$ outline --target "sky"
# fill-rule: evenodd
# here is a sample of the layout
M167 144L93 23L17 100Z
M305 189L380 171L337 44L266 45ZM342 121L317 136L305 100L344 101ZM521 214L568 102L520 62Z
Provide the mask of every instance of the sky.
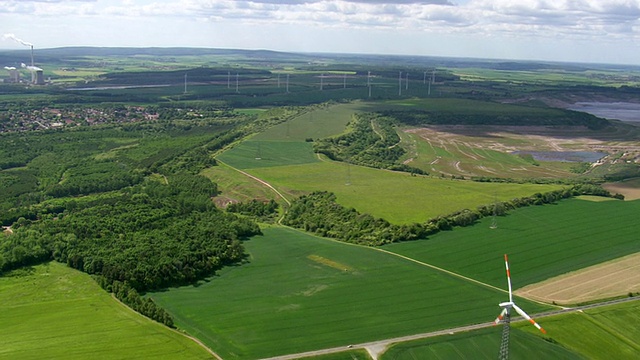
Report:
M193 47L247 49L265 49L279 51L413 55L625 64L640 65L640 0L225 0L0 0L0 50L25 48L18 40L33 44L35 49L69 46L136 47Z

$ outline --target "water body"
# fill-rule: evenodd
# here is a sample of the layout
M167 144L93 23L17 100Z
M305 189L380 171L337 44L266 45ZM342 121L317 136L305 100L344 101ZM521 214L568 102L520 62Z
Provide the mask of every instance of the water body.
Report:
M599 152L579 151L518 151L513 154L527 154L532 156L537 161L567 162L587 162L592 163L597 161L607 155L607 154Z
M619 120L629 122L640 123L640 103L616 102L611 103L603 102L579 102L572 105L569 109L589 113L602 118Z

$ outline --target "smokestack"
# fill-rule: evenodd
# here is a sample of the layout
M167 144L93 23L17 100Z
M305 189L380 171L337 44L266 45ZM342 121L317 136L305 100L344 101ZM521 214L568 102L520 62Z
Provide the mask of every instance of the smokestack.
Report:
M33 45L30 46L31 50L31 66L35 66L34 61Z

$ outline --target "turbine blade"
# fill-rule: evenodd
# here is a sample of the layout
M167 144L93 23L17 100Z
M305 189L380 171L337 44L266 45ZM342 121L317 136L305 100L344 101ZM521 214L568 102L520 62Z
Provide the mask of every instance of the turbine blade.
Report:
M508 282L509 300L511 302L513 302L512 292L512 288L510 275L510 271L508 261L507 254L504 254L505 263L507 278Z
M517 311L516 312L526 319L533 325L541 331L541 332L546 334L546 331L534 320L520 308L517 305L513 304L513 308Z
M494 324L495 325L497 325L504 317L504 316L507 312L507 308L504 308L498 317L495 319Z

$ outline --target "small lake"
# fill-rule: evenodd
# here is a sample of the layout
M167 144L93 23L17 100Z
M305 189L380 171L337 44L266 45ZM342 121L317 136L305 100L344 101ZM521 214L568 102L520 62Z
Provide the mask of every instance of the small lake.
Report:
M527 154L532 156L537 161L567 162L587 162L592 163L597 161L607 155L607 153L583 151L517 151L512 154Z
M640 123L640 103L616 102L611 103L601 102L577 102L567 109L589 113L602 118L613 119L630 122L636 122Z

